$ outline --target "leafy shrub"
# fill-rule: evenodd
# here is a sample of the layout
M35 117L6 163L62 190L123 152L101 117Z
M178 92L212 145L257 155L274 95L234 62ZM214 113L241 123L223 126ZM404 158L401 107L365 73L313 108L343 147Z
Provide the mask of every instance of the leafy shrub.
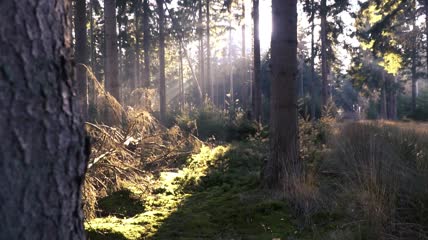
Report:
M257 132L257 125L245 118L244 114L237 112L232 120L227 112L221 110L209 103L205 103L201 108L182 112L175 119L176 123L183 129L196 135L200 138L206 140L210 138L223 141L239 140L243 140Z

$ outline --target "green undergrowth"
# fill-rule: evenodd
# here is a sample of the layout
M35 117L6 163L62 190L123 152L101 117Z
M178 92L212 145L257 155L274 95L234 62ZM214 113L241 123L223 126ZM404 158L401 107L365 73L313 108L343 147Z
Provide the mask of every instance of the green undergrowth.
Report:
M215 148L203 147L199 153L192 156L187 162L184 168L176 171L164 172L153 181L151 193L137 192L138 186L131 186L101 201L99 208L109 208L100 210L111 215L90 220L85 225L90 239L222 239L295 239L302 234L297 230L290 209L285 201L270 199L259 187L259 179L261 166L267 152L266 144L259 141L245 141Z

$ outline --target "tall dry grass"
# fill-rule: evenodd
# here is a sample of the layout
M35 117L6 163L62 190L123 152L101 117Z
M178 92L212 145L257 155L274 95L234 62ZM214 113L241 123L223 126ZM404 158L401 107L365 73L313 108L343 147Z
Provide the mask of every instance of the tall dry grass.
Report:
M336 176L333 182L338 189L335 195L335 200L343 209L346 215L350 217L352 222L358 223L358 227L364 229L363 239L428 239L428 132L424 129L420 129L418 125L402 125L383 122L365 122L361 123L350 123L342 125L340 131L331 136L329 144L331 152L323 164L323 171L329 172Z

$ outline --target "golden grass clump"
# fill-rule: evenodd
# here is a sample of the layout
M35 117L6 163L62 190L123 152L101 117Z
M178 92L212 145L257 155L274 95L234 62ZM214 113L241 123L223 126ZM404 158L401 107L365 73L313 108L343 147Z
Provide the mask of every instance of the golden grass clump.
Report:
M361 122L344 124L338 134L333 137L330 143L332 152L324 164L323 171L331 173L336 177L334 181L337 189L340 189L336 200L356 222L365 226L368 236L374 239L428 239L428 221L428 173L426 168L428 161L428 135L417 128L404 127L400 124L385 122Z
M117 100L107 92L101 84L96 78L94 74L88 69L89 89L89 121L94 122L105 124L111 126L120 126L126 124L128 120L127 114L123 107Z

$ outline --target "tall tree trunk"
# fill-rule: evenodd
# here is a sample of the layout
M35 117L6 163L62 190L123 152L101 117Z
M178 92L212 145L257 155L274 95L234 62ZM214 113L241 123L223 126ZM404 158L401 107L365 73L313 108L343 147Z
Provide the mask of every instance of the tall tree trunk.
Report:
M206 17L207 23L206 32L207 44L206 42L207 50L207 78L206 78L208 93L212 102L214 102L214 92L213 83L211 75L211 50L210 35L211 37L210 30L211 32L210 23L210 17L211 19L210 12L210 0L206 0Z
M240 91L241 93L242 106L247 110L251 109L250 102L251 102L249 96L250 96L248 93L251 83L249 84L247 76L248 67L246 57L246 19L245 14L246 16L246 11L245 0L242 0L241 6L242 8L242 15L243 17L241 27L242 50L241 55L242 59L241 76L243 85L244 84Z
M181 111L184 111L185 103L185 91L184 82L183 65L183 50L180 43L179 58L179 69L180 87L180 101Z
M412 75L412 98L411 105L412 113L415 114L416 110L417 89L417 84L416 65L416 60L417 62L416 55L416 49L414 46L412 53L412 65L411 69Z
M164 5L163 7L164 1L165 0L156 0L157 4L157 8L159 17L159 54L160 72L159 85L160 107L160 121L165 124L166 116L166 95L165 72L165 35L164 31L165 19Z
M0 233L1 239L59 239L70 240L85 239L82 210L81 191L86 165L86 155L84 149L84 137L83 122L77 109L77 100L73 95L73 89L70 40L70 1L58 0L53 4L51 0L38 0L36 5L33 0L20 0L18 1L0 1L0 137L3 141L0 145L0 216L1 222Z
M79 98L79 108L84 119L87 120L88 110L88 103L87 80L87 72L86 68L88 64L87 44L86 13L86 0L75 0L75 15L74 17L75 35L76 42L75 47L75 56L76 68L75 68L77 87L77 94Z
M118 64L118 75L117 79L124 80L126 79L124 75L124 70L123 72L124 64L124 57L122 53L123 43L123 35L121 34L122 24L122 22L123 20L122 17L118 18L117 25L117 33L119 34L117 37L117 44ZM121 16L123 13L119 10L118 14ZM119 96L121 96L122 98L121 92L119 88ZM116 99L120 102L122 100L120 99Z
M242 13L243 19L241 27L241 31L242 45L242 57L245 61L246 55L246 28L245 17L246 11L245 4L245 0L242 0L242 6L241 4L242 9Z
M234 72L234 67L232 61L232 28L231 21L229 21L229 38L228 55L229 75L229 90L230 98L228 99L229 103L229 110L230 120L233 120L234 118L235 111L234 86L234 80L233 76Z
M202 11L203 7L202 0L198 0L198 10L199 14L198 23L198 27L199 47L199 82L201 86L203 96L202 100L203 102L206 94L206 86L205 79L204 60L204 53L203 32L203 13Z
M264 168L263 177L265 187L270 189L288 192L293 190L295 186L293 181L298 181L302 173L302 166L298 156L298 131L297 108L297 64L297 0L291 0L287 1L279 0L272 0L273 16L273 30L271 43L272 55L271 61L272 71L271 101L270 136L270 156Z
M396 87L397 85L397 80L398 82L397 76L391 75L391 88L390 92L391 98L391 114L390 119L393 120L397 120L397 98L398 92Z
M425 21L426 25L425 32L427 41L426 46L426 58L427 76L428 74L428 0L426 0L424 1L425 5L424 3L425 15Z
M91 67L94 74L96 72L95 68L96 64L96 51L95 47L94 28L94 20L93 16L94 6L94 0L90 0L90 57Z
M385 74L386 74L384 70L382 68L382 80L381 87L380 104L380 118L383 119L387 119L387 102L386 85L386 78Z
M411 63L411 67L412 87L412 97L411 106L412 114L416 114L416 108L417 88L417 79L418 81L417 74L417 60L418 62L417 55L417 37L418 31L416 27L416 19L413 19L413 41L412 46Z
M105 0L104 5L105 11L104 15L105 19L105 43L106 47L105 60L105 85L108 92L120 102L120 86L118 76L118 50L116 22L116 0Z
M94 0L90 0L90 6L89 10L90 16L90 57L91 69L93 74L98 77L98 72L96 58L96 43L94 33ZM91 80L88 84L88 119L89 121L93 120L92 118L90 109L93 109L95 101L96 96L95 95L95 83Z
M253 0L253 20L254 34L253 38L254 42L254 57L254 69L253 86L252 91L253 89L252 97L253 119L260 122L261 120L261 103L262 99L261 86L261 66L260 47L259 24L259 0Z
M134 88L130 90L141 87L140 76L140 29L139 25L140 17L141 0L136 0L135 18L135 36L136 40L135 51L135 69Z
M305 65L303 57L302 59L297 62L299 62L298 71L299 74L297 75L299 76L297 80L299 85L298 97L304 97L304 70Z
M327 0L321 0L321 7L320 11L321 23L321 62L322 84L322 105L324 106L327 104L328 100L328 93L329 89L328 84L328 72L327 51Z
M144 82L143 87L147 87L146 88L150 87L151 80L150 71L150 49L151 39L150 32L149 17L150 11L149 4L149 0L143 0L143 32L144 36L143 40L144 62Z
M183 33L179 33L180 36L176 36L182 50L183 50L184 56L186 59L190 68L192 77L196 84L199 95L198 95L202 100L202 93L201 86L200 86L192 64L186 49L184 46L183 39L181 38L182 34ZM173 28L179 31L180 28L179 25L176 20L172 15L167 6L166 5L166 9L168 12L172 22Z
M310 90L311 94L310 111L311 119L313 122L316 118L316 114L315 110L316 106L315 93L316 84L315 77L315 43L314 39L315 21L315 14L316 10L314 0L312 0L311 3L311 79Z

